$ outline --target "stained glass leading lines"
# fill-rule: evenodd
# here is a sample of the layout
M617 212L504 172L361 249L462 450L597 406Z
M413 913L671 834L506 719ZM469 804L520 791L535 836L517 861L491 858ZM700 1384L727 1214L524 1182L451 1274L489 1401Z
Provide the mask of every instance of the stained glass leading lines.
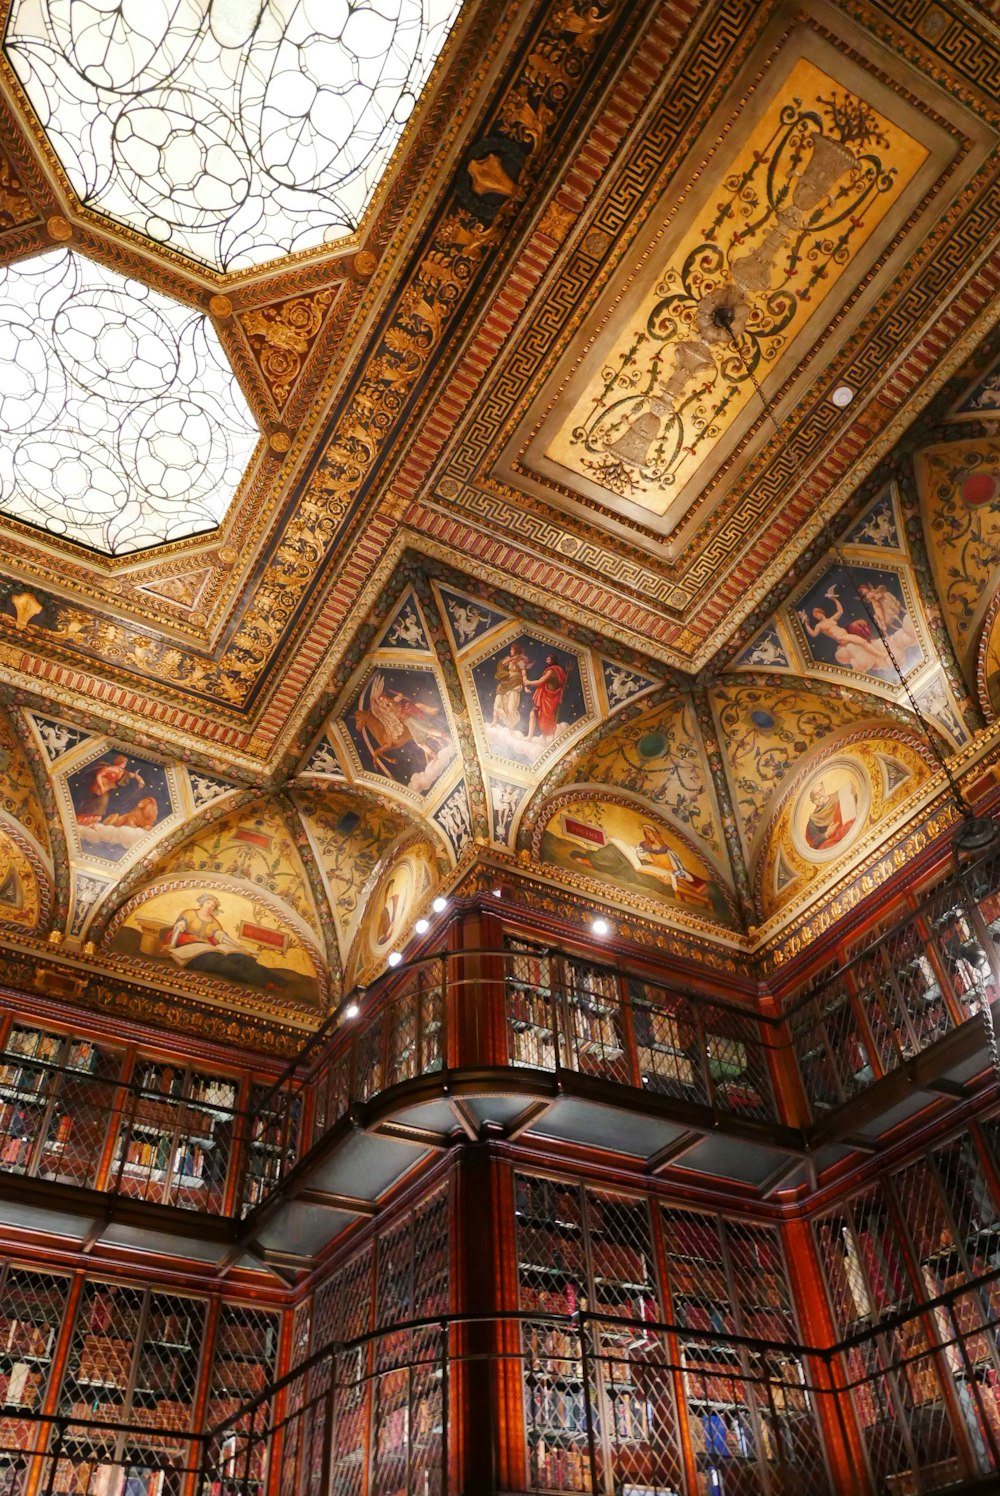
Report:
M120 555L215 528L224 515L258 439L258 430L210 322L198 313L65 249L0 270L0 509L10 515L112 555Z
M221 270L244 268L341 238L359 222L459 8L460 0L115 0L13 0L4 43L7 55L81 202L156 241Z

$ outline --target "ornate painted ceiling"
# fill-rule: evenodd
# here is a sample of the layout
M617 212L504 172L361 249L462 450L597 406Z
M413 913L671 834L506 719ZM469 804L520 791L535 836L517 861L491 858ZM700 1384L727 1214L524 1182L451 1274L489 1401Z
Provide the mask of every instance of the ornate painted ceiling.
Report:
M351 985L379 972L438 895L514 882L569 918L600 901L631 937L723 961L796 946L946 820L944 759L972 796L990 789L1000 699L1000 25L956 0L664 4L596 0L393 7L346 6L207 4L149 9L148 36L119 5L7 0L0 80L0 932L9 976L172 1021L307 1028Z

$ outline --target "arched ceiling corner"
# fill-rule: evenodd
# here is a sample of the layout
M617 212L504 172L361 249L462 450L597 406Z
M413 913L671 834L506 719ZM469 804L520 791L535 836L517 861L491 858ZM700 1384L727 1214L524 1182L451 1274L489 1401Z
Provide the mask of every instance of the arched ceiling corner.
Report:
M752 861L756 904L763 921L811 893L814 885L827 885L877 846L902 818L939 765L923 738L911 728L871 721L835 734L807 752L775 796L756 837Z
M554 869L573 887L605 901L629 902L655 919L735 930L742 927L739 903L715 859L710 859L702 842L672 815L651 807L646 799L626 790L587 784L565 787L545 801L530 841L531 858L544 869Z

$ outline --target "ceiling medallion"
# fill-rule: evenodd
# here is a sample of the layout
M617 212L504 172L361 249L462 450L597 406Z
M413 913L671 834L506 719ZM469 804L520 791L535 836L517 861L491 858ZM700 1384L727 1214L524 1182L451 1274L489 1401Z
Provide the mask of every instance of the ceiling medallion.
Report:
M208 317L64 248L0 269L0 512L109 555L122 555L215 529L224 517L260 434Z
M46 0L12 0L4 51L81 204L171 249L222 272L240 270L344 238L357 228L458 12L460 0L219 0Z

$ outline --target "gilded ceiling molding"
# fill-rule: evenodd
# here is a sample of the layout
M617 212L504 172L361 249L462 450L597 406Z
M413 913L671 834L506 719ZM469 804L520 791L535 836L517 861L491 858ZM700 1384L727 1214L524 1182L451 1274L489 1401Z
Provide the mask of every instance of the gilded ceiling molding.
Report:
M328 1000L331 1007L336 1006L343 974L336 930L330 909L328 892L314 849L289 788L286 784L277 789L271 799L272 809L276 811L289 834L297 851L310 888L323 942L323 953L329 977Z
M720 745L706 685L698 682L693 693L694 709L712 777L713 789L718 802L720 817L729 863L733 873L735 888L744 922L749 927L754 906L749 873L742 842L739 825L726 772L723 751Z
M66 930L70 916L72 891L70 874L71 864L61 814L45 760L18 704L7 695L6 705L7 717L20 745L32 776L33 785L46 817L46 827L50 841L53 863L51 878L52 882L51 929L58 931Z
M694 973L726 973L742 979L749 976L746 957L751 945L747 937L691 918L678 923L651 918L625 905L613 904L605 885L595 882L591 889L585 879L579 887L560 878L557 872L530 867L519 855L495 849L474 864L452 892L457 899L489 897L493 908L551 927L555 939L570 940L587 930L593 917L595 899L613 911L615 935L625 945L632 945L637 952L648 951L652 960L671 958ZM493 890L501 888L501 898L493 905Z
M67 999L82 1007L113 1014L174 1033L186 1033L202 1039L260 1049L261 1053L290 1057L297 1052L315 1024L304 1022L301 1015L280 1016L250 1009L237 1013L205 1002L187 992L164 992L162 983L130 979L124 973L111 971L97 954L81 958L61 952L60 948L7 931L0 935L0 981L20 992L37 992L50 998Z

